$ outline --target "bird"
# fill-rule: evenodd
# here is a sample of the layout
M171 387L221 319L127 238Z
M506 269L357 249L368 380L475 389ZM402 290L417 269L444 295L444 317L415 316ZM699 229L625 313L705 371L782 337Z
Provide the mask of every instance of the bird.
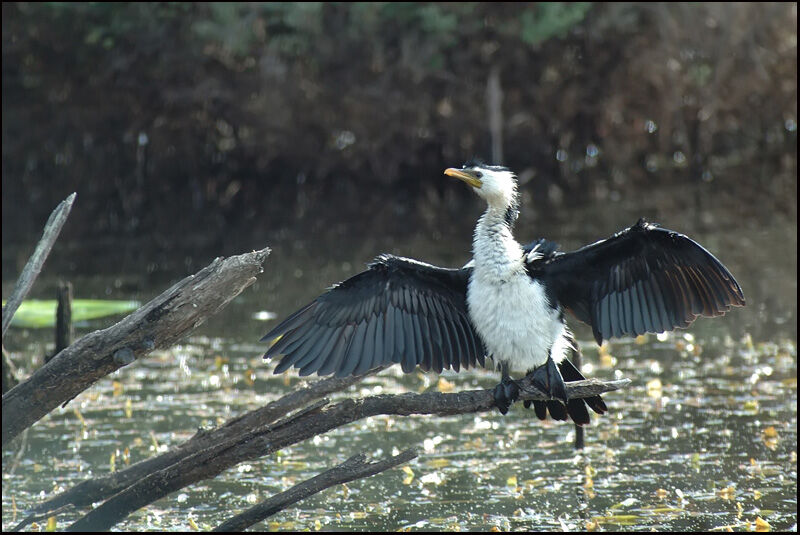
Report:
M474 228L472 259L461 268L446 268L390 254L381 254L363 271L335 285L271 329L260 341L269 343L264 359L280 358L275 375L297 367L300 376L334 374L338 377L361 375L380 366L400 364L403 372L455 370L492 364L502 377L492 392L495 405L504 416L519 396L521 386L510 374L523 372L549 399L525 401L539 419L570 420L581 426L590 423L587 407L601 415L609 410L601 396L569 399L565 382L584 380L584 376L566 357L578 347L566 320L568 314L590 326L598 346L608 339L687 328L698 316L716 317L746 302L742 290L730 271L707 250L687 236L641 219L612 236L570 252L562 252L557 244L542 238L522 246L512 234L519 212L519 196L516 176L509 168L473 160L458 168L446 168L444 175L463 181L488 206Z

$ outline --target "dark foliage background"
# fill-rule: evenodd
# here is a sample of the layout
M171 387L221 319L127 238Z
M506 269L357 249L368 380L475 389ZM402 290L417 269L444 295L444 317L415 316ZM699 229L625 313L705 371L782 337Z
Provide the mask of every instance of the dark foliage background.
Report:
M331 211L338 217L358 216L378 228L396 225L420 212L443 210L458 213L470 192L446 193L442 170L474 156L492 160L492 144L502 149L502 161L517 171L535 206L546 212L583 203L615 201L624 190L666 192L664 206L684 204L681 191L716 190L715 203L729 201L738 216L796 218L797 4L632 4L270 3L2 3L2 232L4 248L33 243L49 211L72 190L80 193L66 236L77 240L213 250L214 255L237 251L240 246L260 247L282 229L298 226L323 233ZM497 81L502 111L500 129L491 135L487 87Z

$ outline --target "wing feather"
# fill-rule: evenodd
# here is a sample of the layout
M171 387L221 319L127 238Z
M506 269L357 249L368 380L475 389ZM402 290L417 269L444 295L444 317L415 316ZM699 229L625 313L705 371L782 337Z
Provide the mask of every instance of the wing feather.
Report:
M391 255L381 255L363 272L335 286L285 319L261 339L272 343L264 358L280 357L275 373L282 372L292 367L299 368L301 375L334 373L338 376L358 375L382 365L400 362L404 371L409 372L417 366L438 371L449 368L458 369L483 362L483 346L468 317L466 294L471 268L447 269Z
M543 280L557 302L574 313L580 320L591 325L597 342L613 337L665 331L688 326L700 315L711 317L722 315L733 306L744 306L745 300L741 288L731 273L706 249L682 234L641 221L614 236L569 253L551 253L526 262L530 277Z

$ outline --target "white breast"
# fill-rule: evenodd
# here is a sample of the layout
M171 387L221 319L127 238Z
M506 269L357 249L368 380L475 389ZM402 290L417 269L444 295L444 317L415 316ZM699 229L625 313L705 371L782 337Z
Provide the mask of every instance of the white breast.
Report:
M529 277L524 266L522 248L513 238L507 226L500 221L492 221L490 211L480 220L476 229L473 247L474 265L467 293L468 308L474 326L484 342L487 352L497 363L506 362L511 370L527 372L545 363L550 355L558 364L565 356L568 348L567 331L558 311L549 302L543 285Z
M545 363L552 350L553 359L558 363L564 358L567 347L565 327L558 314L549 304L543 286L523 273L515 275L504 281L492 280L478 269L473 272L468 289L468 305L471 318L476 329L483 340L488 353L496 363L507 362L511 370L527 372Z

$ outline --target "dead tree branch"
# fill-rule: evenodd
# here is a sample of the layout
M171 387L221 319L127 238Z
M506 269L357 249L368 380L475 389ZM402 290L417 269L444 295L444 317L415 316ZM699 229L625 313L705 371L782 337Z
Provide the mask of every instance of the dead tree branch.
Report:
M262 407L230 420L223 425L213 430L200 430L191 438L182 444L158 456L141 461L125 469L100 477L84 481L35 507L30 515L13 529L18 531L33 522L46 518L68 506L88 506L106 499L150 474L183 460L193 454L219 443L232 436L238 436L250 430L266 426L296 410L335 392L343 390L363 379L364 375L356 377L329 378L318 381L305 388L294 391ZM382 367L367 373L367 375L377 373Z
M5 334L16 311L30 290L63 227L76 197L76 193L72 193L53 210L45 226L42 237L19 277L12 293L2 311L2 338L4 339Z
M147 354L155 349L169 347L225 306L244 289L254 282L270 250L266 249L228 258L218 258L195 275L187 277L115 325L86 335L62 351L25 381L14 387L2 396L2 441L3 445L58 406L70 400L101 378Z
M357 454L335 467L324 472L266 500L235 516L216 527L213 531L223 532L236 531L241 531L271 516L293 504L330 487L374 475L409 461L419 456L416 450L412 448L404 451L397 455L374 463L367 463L365 453Z
M492 389L448 394L433 392L420 394L380 395L355 400L349 399L331 406L320 403L274 424L246 430L235 436L230 436L210 447L193 454L176 463L152 473L118 493L74 523L68 528L75 531L108 530L132 512L193 483L216 476L223 471L241 462L254 460L317 435L370 416L423 414L452 415L494 410L495 405ZM590 380L567 383L567 395L571 398L590 397L627 386L630 381L624 380L605 382ZM520 400L534 399L545 400L550 398L531 384L529 378L521 380Z

